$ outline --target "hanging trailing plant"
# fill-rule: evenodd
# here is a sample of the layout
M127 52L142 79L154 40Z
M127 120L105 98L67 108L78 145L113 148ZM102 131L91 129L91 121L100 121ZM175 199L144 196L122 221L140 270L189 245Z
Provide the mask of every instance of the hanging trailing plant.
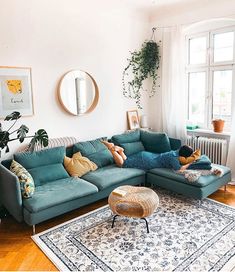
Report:
M149 91L149 97L155 96L154 95L158 86L157 81L159 77L158 75L158 71L160 60L159 45L152 39L149 41L144 42L140 50L138 51L131 52L131 58L127 59L129 63L126 67L123 72L122 82L123 86L123 96L134 99L139 109L142 109L141 103L141 99L142 91L146 91L143 86L144 82L149 77L152 81L152 85ZM151 38L154 38L154 32L157 28L153 28L153 33Z

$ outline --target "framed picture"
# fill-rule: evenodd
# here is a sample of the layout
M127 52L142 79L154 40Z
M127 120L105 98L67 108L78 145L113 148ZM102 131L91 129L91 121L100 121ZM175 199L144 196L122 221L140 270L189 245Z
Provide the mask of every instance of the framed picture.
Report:
M23 116L28 116L33 115L33 102L31 80L31 68L17 67L0 67L0 118L3 118L14 111L18 111Z
M133 111L128 111L127 114L129 129L131 130L135 129L140 128L139 119L137 110L131 110Z

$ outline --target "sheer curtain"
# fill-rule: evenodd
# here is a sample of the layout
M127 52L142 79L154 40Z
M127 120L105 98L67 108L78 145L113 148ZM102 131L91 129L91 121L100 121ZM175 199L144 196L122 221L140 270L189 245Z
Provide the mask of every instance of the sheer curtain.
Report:
M232 122L231 135L229 145L228 156L227 161L227 165L230 169L231 168L232 175L232 179L231 184L235 185L235 156L234 158L235 152L235 100L235 94L233 94L232 113Z
M184 55L185 57L184 39L182 27L178 26L163 29L162 44L162 83L161 87L162 95L161 93L162 105L162 125L163 131L167 133L171 137L177 138L183 141L185 140L187 135L186 131L187 109L186 107L187 103L187 96L185 86L185 66Z

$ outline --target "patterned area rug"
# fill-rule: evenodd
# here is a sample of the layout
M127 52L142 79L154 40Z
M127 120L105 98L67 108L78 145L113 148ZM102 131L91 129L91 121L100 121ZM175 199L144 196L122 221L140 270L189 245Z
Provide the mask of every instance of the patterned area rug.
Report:
M148 235L144 220L117 217L114 228L111 228L112 216L110 209L106 206L92 212L33 236L32 238L59 270L76 271L197 271L235 271L235 209L208 199L203 200L202 202L157 189L160 201L160 205L154 214L148 218L150 231Z

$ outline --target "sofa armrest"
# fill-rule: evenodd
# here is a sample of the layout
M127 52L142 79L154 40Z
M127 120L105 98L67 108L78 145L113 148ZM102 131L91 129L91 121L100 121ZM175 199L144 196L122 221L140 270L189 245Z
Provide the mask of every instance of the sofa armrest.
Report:
M3 205L8 211L17 221L21 222L23 221L22 204L22 197L20 188L20 184L17 176L1 164L0 165L0 196L1 202Z
M176 150L180 148L181 146L181 140L173 138L169 138L170 144L172 150Z

